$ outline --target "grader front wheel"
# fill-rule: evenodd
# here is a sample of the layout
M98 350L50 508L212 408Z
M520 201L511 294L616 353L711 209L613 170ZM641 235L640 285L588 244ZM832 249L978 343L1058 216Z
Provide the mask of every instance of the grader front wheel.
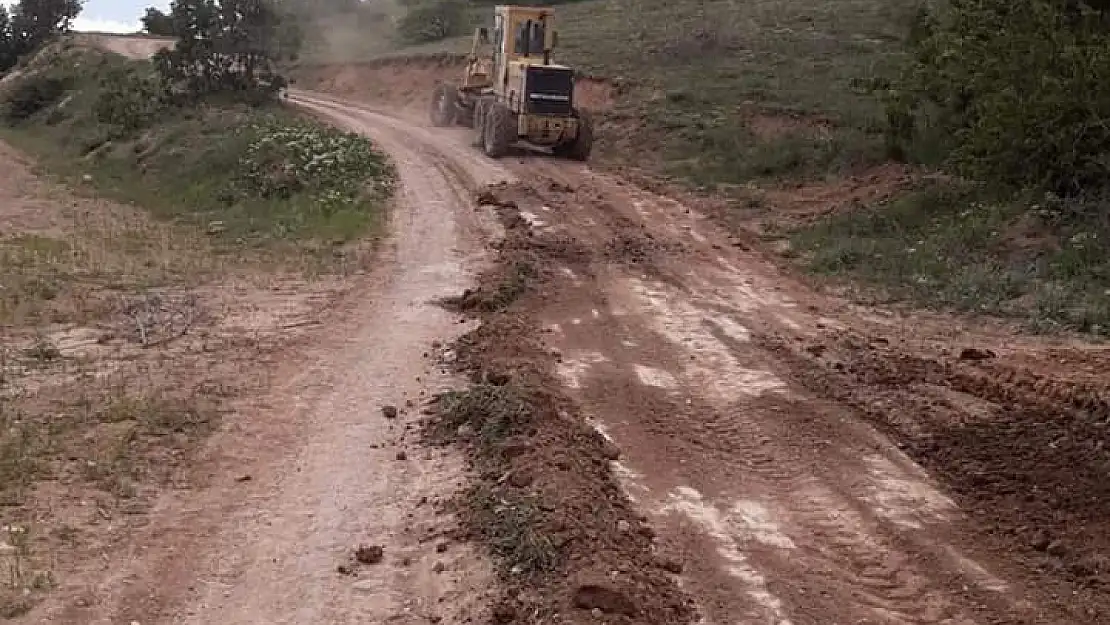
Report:
M482 137L483 150L488 157L497 158L507 155L517 138L517 120L507 106L499 102L494 102L487 105L483 110Z
M431 106L430 115L432 123L436 126L442 127L451 125L455 122L457 93L456 89L450 85L445 84L441 84L436 86L433 96Z

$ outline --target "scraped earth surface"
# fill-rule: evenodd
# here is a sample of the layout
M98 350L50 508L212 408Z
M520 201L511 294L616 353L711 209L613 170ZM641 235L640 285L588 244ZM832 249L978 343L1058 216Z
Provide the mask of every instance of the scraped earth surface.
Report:
M502 253L504 262L530 264L529 287L505 313L521 330L488 345L515 358L517 368L548 371L559 384L547 391L571 401L581 418L621 450L608 469L653 529L651 541L607 541L649 551L670 563L670 579L614 569L609 577L648 580L634 592L562 611L553 622L668 622L629 597L672 597L672 584L692 598L703 623L830 624L1096 624L1110 621L1110 452L1106 349L1066 340L1033 340L996 325L864 309L813 292L777 267L772 257L719 227L695 200L652 193L585 166L523 154L495 163L481 157L466 129L430 129L392 115L383 103L354 104L302 91L291 100L334 123L373 135L397 158L405 183L392 246L378 275L343 305L344 315L319 336L319 343L284 366L275 395L216 441L210 489L166 498L140 547L89 590L104 601L39 619L51 623L242 623L463 622L478 615L490 578L483 561L459 545L439 567L427 539L446 524L420 503L453 491L462 463L452 452L412 447L398 460L413 414L392 422L378 414L382 402L403 405L443 383L421 354L433 340L450 340L466 328L430 300L463 291L489 239L468 191L495 183L486 200L514 213L519 247ZM353 543L378 539L386 544L384 562L337 575ZM544 344L540 352L509 343L522 337ZM646 563L642 553L629 551L627 562Z
M654 548L684 565L676 580L695 600L707 622L830 623L1098 623L1108 618L1107 423L1106 349L1067 340L1030 339L998 324L869 310L814 293L782 271L746 237L729 235L692 199L665 198L577 164L522 153L503 162L523 182L496 190L497 201L516 206L533 242L525 260L537 265L536 288L512 309L536 323L553 355L544 364L560 375L563 391L622 452L612 472L659 531ZM435 147L448 154L472 142L471 130L436 130Z

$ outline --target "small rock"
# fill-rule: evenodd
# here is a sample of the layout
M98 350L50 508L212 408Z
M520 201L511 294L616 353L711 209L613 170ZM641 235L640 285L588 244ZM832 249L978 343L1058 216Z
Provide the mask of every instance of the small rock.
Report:
M966 348L961 351L959 358L961 360L969 360L976 361L992 359L996 357L996 354L992 351L988 349L970 348Z
M382 413L385 418L390 419L396 419L398 416L398 410L396 406L392 405L387 405L382 408Z
M462 424L457 428L456 433L457 438L462 440L466 440L470 438L474 435L474 431L473 427L468 424Z
M1052 540L1047 546L1045 551L1050 555L1057 557L1061 557L1067 554L1067 549L1063 542L1059 540Z
M381 563L384 556L384 547L380 545L373 545L369 546L361 545L355 550L355 558L358 563L371 565Z
M223 221L213 221L208 223L206 231L209 235L219 234L225 231L225 227Z
M82 180L87 183L92 182L94 177L90 174L85 174L82 176ZM138 623L133 622L132 625L138 625Z
M443 572L447 567L442 562L436 562L432 569L433 573L439 574Z
M447 551L449 547L448 543L444 542L437 544L435 549L437 553L443 553Z
M597 608L592 608L591 613L592 617L596 619L600 619L603 615L603 613L601 609Z
M494 606L491 614L494 623L501 624L505 624L510 623L516 620L517 616L515 607L510 604L505 602L501 602Z
M398 451L396 455L396 460L401 461L407 460L407 456L406 452L402 451Z
M619 532L626 533L631 530L631 524L626 520L621 519L617 523L617 528Z
M517 470L510 474L508 481L513 487L520 488L527 488L533 481L532 476L526 472Z
M667 571L673 574L682 574L684 567L682 563L676 560L667 559L662 562L662 568Z
M237 483L238 482L247 482L252 480L252 476L250 475L243 475L236 478Z
M354 570L350 565L344 564L340 564L337 568L338 573L342 575L350 575L354 574Z
M604 441L602 449L602 453L604 458L609 461L615 461L619 459L621 455L620 448L608 441Z
M407 557L403 557L401 561L401 565L407 567L412 565L412 559L413 558L405 556Z
M636 617L639 611L637 607L627 595L616 589L606 585L596 584L583 584L576 589L573 596L573 605L578 608L591 610L596 609L609 614L620 614L630 617Z

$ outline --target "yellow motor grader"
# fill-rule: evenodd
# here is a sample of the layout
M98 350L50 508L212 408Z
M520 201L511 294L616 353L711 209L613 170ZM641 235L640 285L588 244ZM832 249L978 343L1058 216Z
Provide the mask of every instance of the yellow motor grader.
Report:
M437 84L431 106L431 121L438 126L460 124L476 128L482 149L490 157L499 158L518 145L550 151L556 155L584 161L589 158L593 140L593 128L589 115L575 106L574 95L575 78L573 69L552 62L552 52L557 43L553 12L549 7L495 6L492 34L487 28L477 28L461 85Z

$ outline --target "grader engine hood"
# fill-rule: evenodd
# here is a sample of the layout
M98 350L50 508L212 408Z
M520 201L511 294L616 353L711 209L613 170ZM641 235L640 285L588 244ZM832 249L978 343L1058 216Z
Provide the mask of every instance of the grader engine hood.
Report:
M523 68L523 91L525 95L523 99L525 110L528 114L559 116L571 116L573 109L574 76L571 68L546 65L528 65Z

